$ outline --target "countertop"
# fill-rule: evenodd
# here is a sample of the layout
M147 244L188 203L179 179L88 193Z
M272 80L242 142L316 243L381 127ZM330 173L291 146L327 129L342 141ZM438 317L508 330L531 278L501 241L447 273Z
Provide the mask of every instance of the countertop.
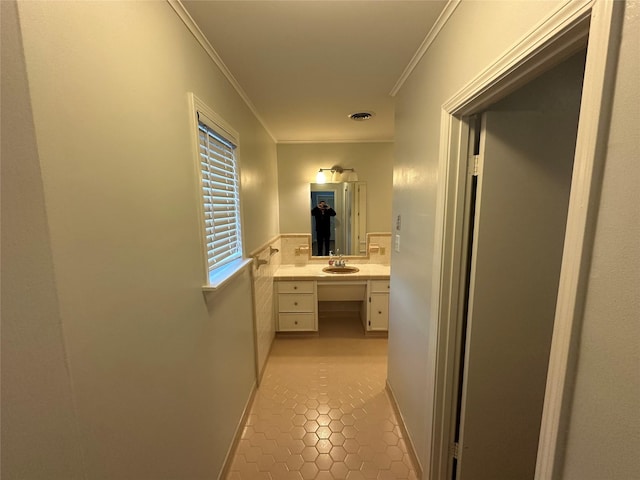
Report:
M334 281L367 280L376 279L385 280L390 278L390 266L378 264L348 264L348 266L356 267L360 270L354 273L346 274L335 274L323 272L322 269L329 265L324 263L313 263L315 264L297 265L282 265L277 268L274 274L274 280L311 280Z

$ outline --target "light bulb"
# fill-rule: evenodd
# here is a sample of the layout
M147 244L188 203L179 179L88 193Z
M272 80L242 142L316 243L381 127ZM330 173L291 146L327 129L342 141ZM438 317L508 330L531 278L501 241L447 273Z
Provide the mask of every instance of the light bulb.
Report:
M326 178L325 173L321 170L319 170L316 177L316 183L321 184L327 183L326 182Z

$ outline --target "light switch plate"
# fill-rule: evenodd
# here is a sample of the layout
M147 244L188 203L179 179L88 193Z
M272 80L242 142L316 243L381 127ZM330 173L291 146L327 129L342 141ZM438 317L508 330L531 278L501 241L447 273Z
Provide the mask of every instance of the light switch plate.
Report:
M394 247L395 251L399 253L400 251L400 235L396 233L395 238Z

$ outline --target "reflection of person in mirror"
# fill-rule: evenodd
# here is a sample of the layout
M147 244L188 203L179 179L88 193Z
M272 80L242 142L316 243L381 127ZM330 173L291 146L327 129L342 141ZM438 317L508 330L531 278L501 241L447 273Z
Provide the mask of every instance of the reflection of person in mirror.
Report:
M331 232L330 223L330 218L336 215L335 210L328 205L325 201L320 201L317 206L311 210L311 214L315 219L317 243L317 256L328 256L330 248L330 236Z

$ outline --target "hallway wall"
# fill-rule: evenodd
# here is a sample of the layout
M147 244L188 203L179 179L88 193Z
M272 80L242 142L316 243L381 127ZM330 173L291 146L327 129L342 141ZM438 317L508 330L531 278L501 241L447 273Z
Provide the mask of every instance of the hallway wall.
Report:
M78 480L84 478L81 457L81 444L77 429L77 419L66 357L47 221L41 173L29 100L29 94L15 2L0 3L2 69L1 108L2 141L1 145L2 255L2 297L1 301L2 331L0 352L2 365L1 478L34 480L59 479Z
M553 10L558 2L460 2L455 11L397 95L394 175L393 180L393 219L401 215L400 230L391 232L400 235L400 252L393 251L391 262L393 266L391 282L389 343L389 384L395 396L423 469L427 473L430 459L436 344L437 319L431 317L435 298L433 272L437 185L442 179L438 178L441 105ZM472 44L468 40L470 31L475 31ZM481 32L476 29L477 25L483 25Z
M278 211L261 209L265 196L278 202L276 145L167 2L66 2L28 1L18 3L30 97L23 93L12 110L25 114L21 148L26 152L10 151L23 183L6 191L3 174L3 205L18 206L35 225L8 231L16 257L3 257L3 281L20 287L20 297L10 302L2 317L16 330L3 339L3 391L3 426L2 435L3 453L3 479L71 478L151 480L162 478L217 478L255 381L254 340L250 275L248 268L219 292L203 294L203 268L198 211L199 197L187 92L193 92L239 132L245 252L252 251L278 234ZM12 32L13 55L20 56L17 31ZM55 457L61 472L43 469L38 460L48 467ZM29 136L29 100L35 128ZM43 406L34 399L52 399ZM6 356L4 341L12 343Z

